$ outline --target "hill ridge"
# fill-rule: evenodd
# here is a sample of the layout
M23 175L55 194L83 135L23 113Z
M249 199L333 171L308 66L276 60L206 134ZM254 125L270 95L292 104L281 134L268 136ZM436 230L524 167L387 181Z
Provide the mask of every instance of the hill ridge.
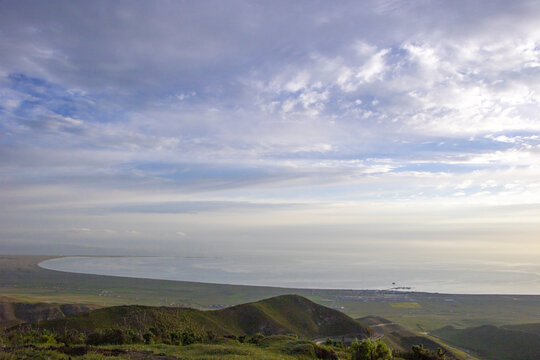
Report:
M371 330L359 322L336 310L317 304L306 298L296 295L281 295L270 298L218 310L198 310L190 308L172 307L156 307L136 305L123 305L98 309L82 314L60 319L39 322L36 326L53 330L72 328L86 333L105 330L109 328L119 327L143 332L158 328L162 331L183 331L187 328L191 331L206 332L210 331L218 335L233 335L237 336L261 334L266 335L273 335L294 334L308 338L353 334L360 338L368 338L371 334Z
M79 314L100 308L98 306L81 304L70 304L48 303L38 302L40 303L29 303L14 301L8 298L0 298L0 328L8 327L27 322L35 322L60 318Z

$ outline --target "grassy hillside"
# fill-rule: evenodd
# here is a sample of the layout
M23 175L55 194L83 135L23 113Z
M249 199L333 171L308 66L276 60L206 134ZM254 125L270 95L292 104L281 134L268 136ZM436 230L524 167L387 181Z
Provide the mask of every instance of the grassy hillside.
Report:
M284 295L255 302L218 310L203 310L175 307L155 307L136 305L117 306L97 309L84 313L53 320L46 320L31 324L24 324L8 329L0 338L0 359L26 359L38 358L61 359L98 359L111 358L138 359L209 359L213 358L248 359L311 359L316 358L345 359L350 357L350 352L344 344L332 340L323 345L318 345L306 339L353 337L361 339L366 337L379 338L406 359L416 359L410 349L415 345L421 345L428 350L435 351L439 348L447 349L447 358L464 359L469 357L429 337L415 333L389 320L375 316L362 318L357 321L338 311L317 304L305 298L295 295ZM510 326L521 330L490 326L459 330L450 326L440 329L433 334L454 345L473 350L483 359L537 360L540 353L540 336L534 333L537 329L537 324L527 324L522 326Z
M28 303L18 302L6 297L0 297L0 328L13 326L20 323L29 322L34 322L71 316L99 308L97 306L80 304L66 304L44 303Z
M536 360L540 359L540 336L536 334L499 327L487 325L483 326L464 329L459 329L449 326L433 331L432 334L451 344L474 351L481 359L496 360Z
M458 351L453 350L446 346L425 336L413 332L396 323L384 318L376 316L370 316L357 319L357 320L370 327L374 332L376 337L380 337L383 342L388 345L391 349L401 351L408 351L415 345L423 345L424 348L435 352L440 348L446 351L446 355L449 359L453 358L458 359L465 358L464 354Z
M360 339L370 336L369 329L353 319L338 311L322 306L296 295L286 295L215 311L202 311L194 309L173 307L151 307L134 305L105 308L66 318L39 322L31 327L59 332L65 329L71 329L87 334L118 328L124 330L129 330L142 335L149 332L158 334L188 331L200 334L211 332L218 336L231 335L239 336L260 334L267 335L294 334L308 338L352 334Z
M294 295L284 295L249 304L246 304L211 312L218 322L236 324L236 330L246 334L251 334L259 332L266 334L277 334L292 333L312 338L317 337L352 334L359 338L369 337L370 332L367 328L348 316L338 311L317 304L303 297Z
M134 359L244 359L348 359L350 355L342 344L335 347L316 344L306 338L347 335L362 339L372 334L368 328L341 312L314 303L298 295L284 295L252 303L244 304L225 309L208 311L175 307L154 307L135 305L128 305L103 308L68 317L20 325L6 330L0 341L0 359L30 359L37 358L60 359L100 359L111 358Z

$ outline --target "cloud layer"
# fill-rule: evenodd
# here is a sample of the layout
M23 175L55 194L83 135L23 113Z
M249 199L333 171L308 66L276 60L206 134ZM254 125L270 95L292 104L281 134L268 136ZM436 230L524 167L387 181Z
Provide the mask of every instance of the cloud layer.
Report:
M490 246L490 235L521 233L512 238L526 253L540 255L537 220L540 215L540 31L537 25L540 9L536 2L396 1L346 2L193 2L95 1L86 3L17 1L0 4L0 187L1 216L0 251L31 251L33 243L50 252L122 252L127 243L144 253L150 238L162 245L162 253L182 244L181 252L206 252L218 243L236 244L245 235L250 249L271 248L272 241L263 233L272 228L301 247L327 237L331 228L340 244L363 246L386 241L404 237L403 247L427 242L437 250L438 238L452 239L458 248L480 231L481 247ZM298 233L294 230L311 224L328 226ZM495 223L505 224L504 229L484 227ZM365 236L365 228L373 226L379 229ZM454 229L444 229L444 223L454 224ZM348 231L335 231L346 224ZM388 231L390 225L401 232Z

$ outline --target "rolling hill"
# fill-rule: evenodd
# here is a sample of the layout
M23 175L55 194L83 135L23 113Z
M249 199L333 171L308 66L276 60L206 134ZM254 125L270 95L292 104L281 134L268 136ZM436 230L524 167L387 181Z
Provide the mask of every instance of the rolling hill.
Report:
M401 351L408 351L415 345L421 345L428 350L436 352L438 348L445 350L448 358L460 358L451 351L437 342L426 337L415 333L396 323L384 318L376 316L369 316L357 319L360 322L371 327L376 337L381 337L381 340L388 345L391 349Z
M60 319L45 321L30 325L55 331L60 331L67 328L86 333L98 332L113 328L117 328L144 333L148 331L160 332L183 331L188 330L194 332L211 332L217 335L253 335L259 333L266 335L295 334L302 337L311 338L328 336L351 335L360 339L369 337L371 333L369 328L340 312L314 303L307 299L296 295L283 295L256 302L239 305L221 310L205 311L186 308L135 306L119 306L99 309L86 313Z
M333 335L354 335L360 338L368 337L371 333L368 328L343 313L315 303L303 297L295 295L284 295L252 303L240 305L212 312L212 314L218 321L230 324L235 324L234 331L245 334L262 333L266 335L292 333L312 338Z
M35 322L60 318L71 316L90 311L98 308L98 306L78 304L66 304L44 303L27 303L14 301L8 298L2 297L0 300L0 328L4 328L27 322Z

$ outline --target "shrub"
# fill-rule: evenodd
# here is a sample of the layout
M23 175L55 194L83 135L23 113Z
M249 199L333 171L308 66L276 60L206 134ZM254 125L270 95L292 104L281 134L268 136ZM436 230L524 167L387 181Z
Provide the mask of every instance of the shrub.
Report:
M345 348L345 344L341 341L335 340L333 340L329 338L327 338L324 344L328 346L337 347L335 348L343 349Z
M376 341L372 341L368 339L364 339L360 343L357 341L351 344L351 360L391 360L393 357L391 352L385 344L381 340Z
M217 338L216 334L209 330L209 331L206 332L206 339L210 342L212 342L216 340Z
M85 342L89 345L103 345L107 344L114 345L120 345L129 343L128 338L126 333L119 329L107 329L103 332L94 332L89 334Z
M126 331L126 335L125 337L126 342L131 344L142 343L144 342L144 339L140 333L131 329L130 329Z
M12 344L17 345L43 344L48 344L52 345L58 343L54 335L54 334L45 329L41 330L30 329L26 329L13 333L8 339Z
M315 349L314 347L316 357L320 359L329 360L338 360L338 357L334 350L324 346L319 345L315 345Z
M185 331L181 333L181 344L184 345L189 345L201 340L203 339L199 339L196 334L190 331Z
M75 329L65 329L63 332L55 334L56 341L59 343L62 343L66 345L73 345L84 344L86 341L86 334Z
M263 341L265 337L260 333L257 333L248 339L248 341L249 343L258 345L259 344Z
M446 351L439 348L437 352L432 352L422 346L424 345L414 345L409 352L396 352L395 355L406 360L442 360L446 359Z
M54 334L49 331L45 329L40 332L40 333L37 340L37 343L42 344L56 344L57 342L55 337Z
M315 356L315 348L313 344L311 343L301 343L295 345L290 349L289 353L292 355L303 355L312 358L316 357Z
M142 335L143 339L146 344L152 344L154 341L155 335L151 332L147 332Z
M205 341L205 336L194 331L188 330L182 331L177 331L169 333L170 344L179 345L188 345L196 343L201 343Z

